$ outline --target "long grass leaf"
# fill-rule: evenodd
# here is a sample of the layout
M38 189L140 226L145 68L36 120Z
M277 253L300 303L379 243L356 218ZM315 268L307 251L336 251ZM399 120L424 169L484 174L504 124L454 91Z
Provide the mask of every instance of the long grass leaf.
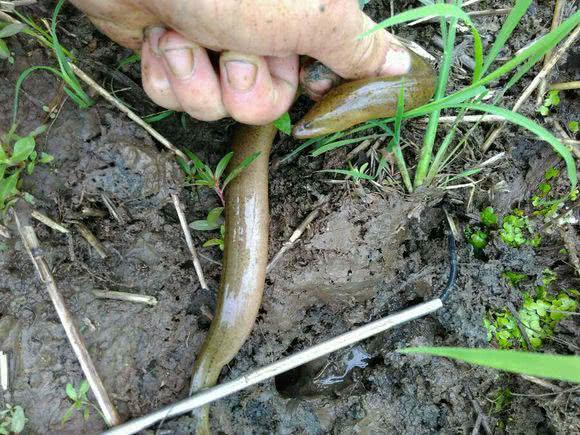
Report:
M520 126L530 131L543 140L549 143L558 154L564 159L572 190L576 189L577 181L577 173L574 158L569 150L554 136L546 129L528 118L518 113L499 107L487 104L473 103L465 103L457 106L473 110L481 111L501 116L510 122Z
M490 66L497 57L523 16L526 12L531 4L533 0L517 0L514 6L510 12L496 37L492 46L485 57L482 69L482 73L485 73Z
M578 383L580 383L580 357L505 350L485 349L474 349L455 347L416 347L399 350L402 354L425 354L446 357L478 365L497 369L509 372Z

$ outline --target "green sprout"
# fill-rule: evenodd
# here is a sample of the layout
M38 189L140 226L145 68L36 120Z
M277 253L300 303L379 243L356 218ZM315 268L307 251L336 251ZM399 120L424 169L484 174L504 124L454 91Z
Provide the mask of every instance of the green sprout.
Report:
M541 239L539 234L533 234L531 226L527 217L519 210L515 210L512 214L508 215L503 218L502 226L499 232L501 238L503 242L512 247L520 247L524 245L535 247L539 246Z
M211 231L220 228L220 238L214 238L209 240L204 243L203 247L218 246L223 252L224 246L225 226L223 222L222 214L224 209L223 206L210 210L205 220L196 220L188 225L193 229L199 231Z
M498 222L498 217L494 212L493 208L491 207L486 207L485 209L481 211L480 215L480 219L482 224L487 227L493 227L497 226Z
M24 170L27 174L31 174L38 163L50 163L54 157L43 152L39 154L36 150L36 137L44 132L46 127L42 126L22 137L15 134L14 127L5 135L0 138L0 211L4 211L17 200L20 194L18 187L21 176ZM26 199L31 197L28 195L22 195Z
M567 124L567 126L571 133L575 134L579 132L580 130L580 125L579 121L569 121Z
M72 401L72 405L67 410L61 419L61 423L64 424L70 419L75 411L82 413L84 420L88 420L90 416L90 407L94 408L102 418L104 418L99 408L87 398L88 393L90 388L87 380L83 380L77 390L71 383L67 383L65 391L68 398Z
M468 239L470 244L476 249L480 250L485 248L487 246L488 240L488 235L484 232L480 230L477 230L470 235Z
M550 90L548 94L544 101L542 106L538 110L542 116L548 116L550 113L550 108L553 108L559 105L560 101L559 92L558 90Z
M9 404L5 404L6 408L0 411L0 435L18 434L22 432L28 419L26 417L24 411L22 407L17 405L13 406Z
M19 33L24 29L24 25L20 23L8 23L0 22L0 60L7 60L10 64L14 64L14 59L10 50L5 40L7 38L15 35Z

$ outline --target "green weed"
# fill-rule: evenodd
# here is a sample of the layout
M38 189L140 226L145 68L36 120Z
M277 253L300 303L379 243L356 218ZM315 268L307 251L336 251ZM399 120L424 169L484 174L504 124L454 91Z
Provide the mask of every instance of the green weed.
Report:
M520 247L524 245L528 245L534 247L538 247L541 241L541 237L539 234L535 234L528 218L524 215L522 211L516 209L511 214L504 217L502 221L502 226L499 232L502 241L512 247Z
M451 358L473 364L497 369L509 372L572 382L580 384L580 356L559 355L517 351L488 349L474 349L455 347L417 347L398 350L404 354L414 354L418 353Z
M569 121L567 124L567 126L571 133L575 134L579 132L580 130L580 122L578 121Z
M208 231L220 228L220 237L208 240L203 246L218 246L223 252L224 246L224 242L225 226L222 224L223 220L221 216L225 205L225 200L224 193L227 186L261 154L257 152L246 158L236 167L229 171L228 175L222 180L229 163L234 153L230 152L221 159L214 170L208 165L203 162L191 151L185 149L184 151L191 161L187 162L180 158L177 159L178 163L186 175L186 183L195 186L207 187L215 192L219 198L222 206L211 210L205 220L196 220L189 225L194 229L202 231Z
M558 90L550 90L543 103L538 109L542 116L548 116L550 113L550 108L553 108L559 105L560 101L559 92Z
M18 434L22 432L28 419L26 417L24 411L22 407L17 405L13 406L9 404L6 404L6 408L0 411L0 435Z
M488 235L484 231L478 230L471 232L466 229L466 236L470 244L476 249L480 250L484 249L487 245L488 241Z
M37 66L29 67L21 73L16 83L12 123L16 125L18 111L20 91L23 83L31 74L37 71L46 71L60 78L65 84L63 90L75 103L79 108L84 109L89 107L93 104L93 100L86 94L76 76L72 70L68 59L73 59L69 52L61 46L57 36L56 27L58 15L64 3L64 0L59 0L53 12L51 25L48 32L37 25L31 19L27 19L19 14L19 17L25 21L27 26L22 30L26 33L35 37L44 45L52 49L57 60L59 69L47 66Z
M0 138L0 211L4 211L17 200L21 193L18 189L20 178L23 173L31 174L38 163L49 163L53 160L52 156L43 152L39 154L36 150L36 137L45 131L45 126L41 126L27 135L22 137L15 134L14 127L5 135ZM25 200L30 197L24 196Z
M494 212L493 208L491 207L486 207L485 209L480 212L480 220L483 225L487 227L496 227L498 223L498 217Z
M72 401L72 405L67 410L61 419L61 423L64 424L70 419L75 411L82 413L84 420L88 420L90 416L90 408L94 408L103 419L103 416L99 408L88 399L89 385L87 381L83 380L77 389L72 384L68 383L65 390L67 397Z
M515 287L517 286L524 281L528 279L528 275L521 273L513 271L506 271L501 274L503 278L507 279L511 286Z
M512 394L509 388L500 388L495 394L493 400L492 399L493 407L491 413L494 414L498 414L508 409L511 404L512 400Z
M290 135L292 130L292 125L290 115L286 112L276 120L274 122L274 126L280 131L288 135Z
M523 327L533 350L540 348L546 338L552 337L556 326L560 321L576 311L578 303L571 297L576 293L572 289L564 291L551 292L550 287L558 278L551 270L545 270L542 275L541 284L534 287L533 294L527 292L523 292L523 305L518 314L521 326L515 317L507 310L502 310L498 312L489 312L483 323L487 331L488 342L494 340L501 349L524 348L528 347L525 339L520 328ZM508 277L514 286L518 285L528 277L526 275L513 272L505 272L504 276Z
M17 23L8 23L0 22L0 60L7 60L10 64L14 64L14 59L10 50L6 42L6 39L19 33L24 29L24 25Z

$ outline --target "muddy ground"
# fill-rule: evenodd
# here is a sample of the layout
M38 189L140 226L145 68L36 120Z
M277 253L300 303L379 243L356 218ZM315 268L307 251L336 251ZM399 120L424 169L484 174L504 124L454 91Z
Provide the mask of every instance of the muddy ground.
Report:
M170 155L137 126L102 100L84 112L63 99L61 84L48 75L36 74L26 81L18 118L22 134L47 121L50 128L39 140L39 149L55 156L53 165L38 167L21 188L36 197L36 208L61 221L81 220L104 245L109 255L104 260L74 231L69 237L39 224L35 225L43 250L106 385L123 417L129 420L187 396L191 365L207 331L217 295L200 288L168 192L177 191L186 203L188 220L201 219L218 201L210 192L183 187L180 172ZM324 194L331 198L297 245L269 273L262 307L253 334L221 376L222 382L397 310L431 299L445 286L448 266L446 208L463 228L477 220L478 211L490 204L502 216L516 206L526 210L546 168L563 165L547 146L519 130L508 129L485 156L476 149L488 128L481 126L450 172L455 174L505 150L507 156L485 172L476 189L436 190L405 197L394 188L382 193L369 186L329 184L318 169L347 166L343 149L319 159L304 154L286 165L275 165L270 176L271 222L270 258L274 255ZM518 270L538 279L547 267L557 272L562 288L578 286L558 232L544 235L541 248L510 248L496 239L478 256L463 238L458 240L459 272L457 284L444 308L435 314L365 341L358 346L215 403L212 410L212 429L225 433L470 433L482 412L495 433L571 433L578 430L578 396L571 392L558 395L523 378L442 359L397 354L394 350L415 345L489 347L482 321L487 310L522 304L522 294L501 277L502 271ZM1 401L23 406L28 418L25 433L99 433L105 424L94 410L86 422L78 412L65 425L60 421L70 404L65 393L66 383L78 384L84 378L46 292L15 232L0 251L0 350L9 352L11 369L10 390L0 394ZM142 115L159 111L140 91L137 65L115 70L117 63L130 54L99 35L80 13L66 7L62 24L63 44L78 53L79 64L109 89L124 89L118 94ZM193 150L214 166L225 153L234 122L202 123L174 115L155 126L174 143ZM9 39L16 64L0 63L0 134L9 129L15 79L28 66L53 64L49 53L24 36ZM550 26L551 4L535 3L503 56L508 57ZM556 330L558 339L546 342L545 351L570 354L578 351L578 321L566 320ZM94 298L93 289L119 290L154 296L159 302L155 307ZM219 286L221 252L216 248L201 248L202 264L212 290ZM439 59L438 49L429 43L437 25L398 29L400 36L419 41ZM550 78L555 82L579 78L578 47ZM565 123L579 113L578 93L563 94L559 115ZM156 431L166 434L190 432L189 416L166 422ZM518 394L504 411L494 414L492 402L501 387ZM487 17L476 20L488 43L501 25L501 17ZM294 140L283 136L274 147L274 162L298 146ZM390 16L389 2L373 1L366 7L376 19ZM36 17L50 16L52 3L44 1L25 11ZM415 124L405 129L410 143L419 143L425 125ZM462 86L469 73L458 63L453 70L453 86ZM104 205L103 194L115 205L121 219L113 218ZM309 103L301 100L291 115L297 120ZM48 120L43 106L58 106L56 119ZM83 215L84 207L104 211L102 218ZM210 237L207 233L193 232L197 247ZM481 2L481 9L505 6L510 2ZM522 91L516 86L506 102ZM398 3L397 11L413 5Z

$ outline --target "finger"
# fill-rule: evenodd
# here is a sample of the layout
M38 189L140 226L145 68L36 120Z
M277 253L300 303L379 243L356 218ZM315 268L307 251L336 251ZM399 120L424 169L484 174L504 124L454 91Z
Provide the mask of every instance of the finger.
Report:
M100 30L116 42L126 47L136 50L141 48L143 37L143 29L159 23L158 18L153 14L144 8L136 6L131 0L70 0L73 4L87 14L89 18L95 25Z
M282 57L263 57L231 52L223 52L220 58L220 66L222 99L229 114L238 121L246 124L257 125L262 125L273 121L286 112L293 102L296 94L298 83L298 55L293 55Z
M194 118L204 121L212 121L228 116L222 101L220 85L217 75L209 58L206 50L173 31L168 31L159 39L159 48L166 74L174 94L182 109Z
M357 78L384 75L399 75L410 71L411 61L409 53L394 36L383 30L378 30L359 40L360 35L366 32L376 25L372 20L359 9L356 2L349 2L351 10L344 1L328 5L320 18L320 28L319 35L309 40L304 50L309 55L317 59L344 78ZM335 26L339 21L341 26Z
M301 67L300 74L300 84L304 93L310 97L313 101L319 101L329 90L342 82L341 77L320 62L310 58L308 58Z
M167 31L159 27L153 27L146 30L146 37L143 43L141 54L141 62L142 82L144 90L155 103L165 108L173 110L182 111L182 107L173 91L171 84L166 72L159 50L159 38Z

